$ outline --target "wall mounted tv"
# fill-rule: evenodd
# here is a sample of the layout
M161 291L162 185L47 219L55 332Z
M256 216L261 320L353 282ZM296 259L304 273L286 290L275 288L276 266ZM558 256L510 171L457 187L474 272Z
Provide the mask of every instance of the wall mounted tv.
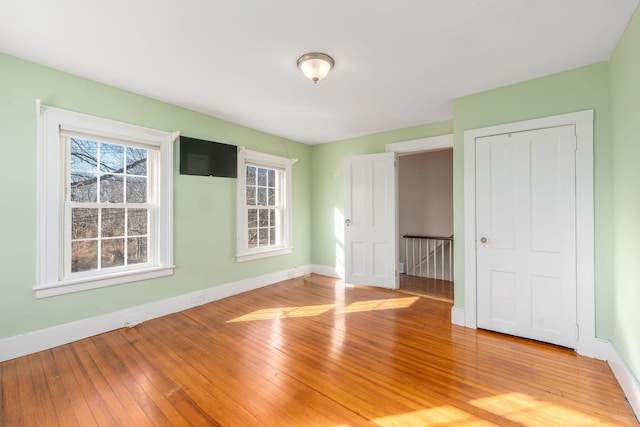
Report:
M237 178L237 147L233 145L203 140L184 136L180 136L180 174L191 175Z

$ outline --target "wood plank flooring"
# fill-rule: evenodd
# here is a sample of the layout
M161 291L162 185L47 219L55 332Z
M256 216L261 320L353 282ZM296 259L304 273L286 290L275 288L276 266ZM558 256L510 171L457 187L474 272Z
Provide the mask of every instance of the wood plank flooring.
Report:
M450 303L386 290L362 287L345 287L333 279L315 275L307 279L295 279L143 323L131 329L122 329L0 364L0 425L5 426L345 426L547 426L638 425L607 365L555 346L450 325Z
M400 274L399 285L400 291L426 297L440 300L452 303L454 302L454 286L452 281L448 281L437 279L415 276L404 274Z

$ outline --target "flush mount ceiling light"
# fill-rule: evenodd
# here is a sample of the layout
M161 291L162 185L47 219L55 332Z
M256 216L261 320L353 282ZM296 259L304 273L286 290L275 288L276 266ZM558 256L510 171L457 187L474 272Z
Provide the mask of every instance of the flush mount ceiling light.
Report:
M324 78L334 66L334 60L329 55L322 53L314 52L303 55L298 59L297 64L300 69L306 77L315 83Z

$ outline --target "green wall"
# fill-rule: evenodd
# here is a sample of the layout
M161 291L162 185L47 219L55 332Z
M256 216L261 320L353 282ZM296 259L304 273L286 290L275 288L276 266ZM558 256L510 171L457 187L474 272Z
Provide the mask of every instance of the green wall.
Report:
M610 78L611 84L612 136L613 222L613 308L613 342L637 379L640 379L640 182L640 13L637 11L622 36L610 60L611 66Z
M455 245L455 306L464 308L464 240L462 232L464 228L464 183L463 179L464 157L464 130L473 129L590 109L594 109L595 239L596 333L599 338L611 339L612 334L611 314L612 310L612 283L611 202L611 126L609 92L609 63L603 62L589 66L461 98L454 100L454 195L456 240Z
M343 210L343 158L349 156L385 152L385 144L452 133L453 127L453 121L445 121L436 123L386 132L313 146L312 151L313 162L311 179L313 196L311 209L312 239L312 262L321 266L337 267L343 262L342 243L336 235L336 225L340 228L344 225L335 223L336 217L342 218Z
M0 53L0 144L3 154L0 159L0 296L0 339L11 336L131 307L214 286L307 264L311 261L310 234L310 180L311 150L309 146L263 133L21 60ZM36 300L34 296L36 258L36 158L37 154L35 101L39 97L43 104L167 131L179 131L185 135L233 144L268 153L299 159L293 168L293 254L237 264L234 259L235 241L235 179L185 176L177 174L178 154L175 149L174 182L174 259L176 267L174 276Z

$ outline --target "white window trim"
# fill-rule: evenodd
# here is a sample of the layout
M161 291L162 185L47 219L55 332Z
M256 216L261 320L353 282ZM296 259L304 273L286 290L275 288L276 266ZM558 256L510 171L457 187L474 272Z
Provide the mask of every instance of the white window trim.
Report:
M237 216L236 220L237 228L236 261L242 262L292 253L291 237L292 223L292 165L297 159L290 159L249 150L241 147L238 154L238 167L237 194L236 198L237 206L236 212ZM246 211L246 163L261 165L284 170L284 192L282 223L282 246L275 247L251 249L247 248L248 232L248 227Z
M43 105L37 100L38 130L38 187L36 284L33 288L37 298L47 297L171 275L174 269L173 260L173 142L179 134L151 129ZM64 192L66 151L60 135L61 129L95 136L107 139L131 142L145 146L157 147L161 156L155 179L160 183L160 189L157 193L157 216L158 220L154 250L157 257L152 264L133 270L113 272L102 271L97 274L71 278L63 278L62 256L64 237L61 231L64 227L63 214L64 203L62 196Z

